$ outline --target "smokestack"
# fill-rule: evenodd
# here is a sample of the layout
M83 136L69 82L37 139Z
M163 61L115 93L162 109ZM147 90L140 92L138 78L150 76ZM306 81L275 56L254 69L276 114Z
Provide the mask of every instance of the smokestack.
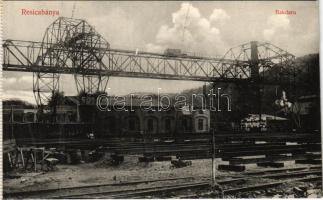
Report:
M251 48L251 60L250 64L251 70L251 78L254 79L258 79L259 77L259 69L258 62L259 64L258 54L257 41L252 41L250 42Z

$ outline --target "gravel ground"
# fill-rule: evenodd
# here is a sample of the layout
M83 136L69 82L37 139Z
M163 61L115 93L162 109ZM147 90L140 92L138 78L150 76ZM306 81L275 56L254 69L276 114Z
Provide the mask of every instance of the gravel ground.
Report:
M10 173L20 176L19 178L5 179L3 181L4 192L14 191L35 190L51 188L57 188L106 183L114 183L145 180L160 179L187 177L193 177L197 180L202 179L199 177L211 176L211 160L202 159L200 160L192 160L192 165L182 168L173 168L170 161L143 163L138 162L138 156L125 156L125 161L121 164L117 166L111 166L110 163L105 160L101 160L93 163L84 163L76 165L58 165L56 171L44 172L30 172L18 173L20 172ZM293 192L293 188L299 186L299 183L291 183L290 185L282 186L283 189L275 191L258 191L255 193L240 194L242 198L249 197L261 197L288 198L295 194ZM306 185L307 189L311 189L312 197L321 197L321 190L314 185ZM220 179L222 178L239 174L238 172L216 171L216 177ZM247 171L254 171L263 170L266 168L261 168L254 165L247 165ZM301 167L306 165L294 165L293 162L286 162L284 167ZM216 159L216 164L223 163L222 161Z
M58 165L56 171L44 172L15 173L22 177L14 179L6 179L3 181L4 185L4 191L38 190L44 188L50 188L69 187L82 185L106 183L117 183L121 182L145 180L184 177L188 177L211 176L211 160L193 160L192 165L182 168L173 168L170 161L142 163L144 162L138 162L138 156L125 156L125 161L121 164L117 166L111 166L108 162L102 161L91 163L86 163L75 165ZM232 172L221 172L217 171L218 176L233 174Z

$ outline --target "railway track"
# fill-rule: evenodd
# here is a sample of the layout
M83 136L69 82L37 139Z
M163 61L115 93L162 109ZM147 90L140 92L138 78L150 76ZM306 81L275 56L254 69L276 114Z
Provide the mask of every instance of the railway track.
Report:
M4 193L4 198L61 198L65 199L70 198L123 198L153 196L160 197L160 195L169 194L173 192L201 190L209 190L211 181L208 177L182 177L184 178L179 178L155 180L151 180L109 184L104 184L84 186L64 188L57 188L44 190ZM291 181L321 181L322 172L320 167L307 168L303 167L301 168L291 168L275 170L267 170L256 172L243 173L242 175L227 177L216 182L223 188L223 195L231 195L236 193L278 186ZM256 179L271 180L261 184L249 184L249 182Z
M148 183L159 183L175 181L189 181L195 178L193 177L184 177L180 178L176 178L162 179L151 180L133 181L129 182L111 183L104 184L86 185L71 187L53 188L38 190L24 191L4 193L4 197L14 198L29 197L27 198L39 197L39 195L46 197L55 198L53 197L58 196L58 192L60 195L64 194L68 194L72 192L75 193L79 193L85 190L89 191L94 190L101 190L110 189L114 190L116 188L126 187L133 186L144 185Z
M96 140L78 140L65 141L61 141L63 146L66 145L70 149L97 149L99 146L102 147L99 151L103 151L123 155L136 155L142 154L154 156L178 156L182 158L191 160L196 159L203 159L211 157L212 147L210 141L198 141L174 142L176 141L168 142L139 142L123 141L117 142L105 140L98 141ZM247 156L278 155L291 153L292 155L296 154L300 156L300 159L293 156L280 158L285 160L302 159L307 157L306 152L320 152L321 144L298 144L288 145L285 143L272 143L260 144L250 143L241 143L219 144L218 146L219 150L215 156L218 158L223 158L228 159L243 156ZM33 145L40 146L48 146L54 145L51 140L46 140L45 143L32 143ZM248 161L234 159L229 162L245 162L258 163L254 160ZM265 162L267 158L263 161L258 162ZM61 147L57 146L58 150Z
M321 169L313 169L309 171L298 171L285 174L288 170L282 173L270 174L259 176L254 175L251 177L235 178L227 180L220 180L216 182L221 186L222 190L222 195L226 196L236 194L240 192L245 192L276 187L283 184L290 182L307 182L322 181L322 173ZM128 191L123 194L119 194L112 196L107 196L110 198L144 198L148 196L159 197L163 193L170 193L170 192L183 190L186 192L191 189L199 189L204 188L208 192L204 192L204 195L211 193L206 189L210 188L210 181L206 182L194 183L183 185L177 185L158 188L148 188L144 190L131 192ZM282 179L286 180L281 180L272 182L272 181L266 183L248 184L248 180L253 180L256 179L275 179L273 180ZM197 198L199 195L194 194L190 195L184 195L174 196L177 198ZM102 198L105 196L96 196L96 198ZM302 178L296 178L300 176Z
M156 195L158 196L159 198L161 193L168 193L174 191L194 189L202 188L206 188L210 186L210 185L209 181L208 183L197 183L184 185L172 186L163 187L159 189L160 188L148 188L145 190L141 191L129 192L125 194L116 195L107 197L111 198L121 199L126 198L144 198L148 196L149 197ZM221 196L224 197L227 195L233 195L240 192L245 192L274 187L290 182L290 180L286 180L282 181L278 181L264 184L258 184L239 187L235 187L227 189L222 190L221 192ZM320 181L322 177L311 177L309 178L302 178L292 180L294 181L299 181L303 182L312 181ZM198 195L194 194L190 195L185 195L175 196L175 198L195 198L199 197ZM202 193L203 195L212 194L211 192L204 192L204 194ZM101 196L95 198L106 198L102 196ZM220 184L221 186L221 181ZM89 197L84 197L87 198Z

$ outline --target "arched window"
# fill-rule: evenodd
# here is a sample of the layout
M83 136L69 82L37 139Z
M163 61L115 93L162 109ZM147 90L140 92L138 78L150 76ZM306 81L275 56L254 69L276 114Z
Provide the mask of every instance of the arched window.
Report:
M198 130L204 130L204 120L202 119L198 119Z
M182 126L184 131L190 131L191 129L191 121L192 123L191 118L187 117L184 117L182 120Z
M128 127L130 131L131 129L131 131L135 130L135 119L133 118L129 118L128 123Z
M168 117L166 120L165 118L165 131L170 131L171 129L171 121Z
M34 113L33 112L29 112L24 114L26 115L23 117L25 117L24 121L27 122L34 122Z
M154 130L154 126L153 128L154 123L153 119L148 119L147 122L147 130L151 132L152 131Z
M115 117L111 116L107 117L107 123L106 124L108 125L108 129L112 132L115 132L116 130L116 122Z
M182 126L184 130L187 130L187 119L185 117L182 121Z

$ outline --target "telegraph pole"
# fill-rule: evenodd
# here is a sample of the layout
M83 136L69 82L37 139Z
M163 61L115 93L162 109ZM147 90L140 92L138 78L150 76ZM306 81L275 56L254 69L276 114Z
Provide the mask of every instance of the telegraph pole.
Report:
M210 119L211 119L210 126L212 127L211 132L212 130L212 180L211 187L214 192L217 190L217 194L220 195L218 198L223 198L223 191L221 187L217 184L216 179L216 165L215 161L216 155L216 148L215 133L216 129L215 120L215 111L211 111L214 109L210 109ZM212 83L211 87L214 92L215 90L215 83ZM209 106L209 109L212 105L210 101L208 102ZM210 98L214 98L213 94ZM213 99L213 103L215 100L216 99ZM211 100L209 99L207 98L209 100Z
M203 95L205 98L205 107L211 108L210 109L210 128L211 126L210 132L212 132L212 181L211 185L213 189L214 189L217 184L216 185L215 176L216 169L215 158L216 153L215 136L215 123L214 125L215 117L215 111L212 111L211 106L213 106L211 103L209 98L213 98L215 97L211 94L208 94L206 85L203 85ZM215 91L215 83L212 83L211 86L212 91ZM214 98L212 102L216 101L215 100Z
M253 91L253 102L251 102L257 104L258 108L257 108L252 111L257 112L258 112L259 118L259 131L261 131L261 127L262 111L262 93L264 88L262 86L260 81L259 66L258 47L258 42L256 41L251 41L250 43L250 47L251 61L250 59L251 75L252 81L253 81L255 85L252 89L256 91Z
M216 166L215 161L215 150L216 152L215 147L215 131L213 127L212 132L212 188L215 188L216 184L215 177Z
M217 184L216 185L215 176L216 169L215 158L216 151L215 140L215 111L211 111L214 109L210 109L210 117L211 121L210 124L212 128L212 161L212 186L213 190ZM212 83L211 87L213 92L214 90L215 92L215 83ZM205 103L209 104L209 109L212 105L213 106L210 101ZM213 98L213 101L211 102L215 102L214 96L212 94L211 98ZM206 90L207 89L203 90L206 94Z

